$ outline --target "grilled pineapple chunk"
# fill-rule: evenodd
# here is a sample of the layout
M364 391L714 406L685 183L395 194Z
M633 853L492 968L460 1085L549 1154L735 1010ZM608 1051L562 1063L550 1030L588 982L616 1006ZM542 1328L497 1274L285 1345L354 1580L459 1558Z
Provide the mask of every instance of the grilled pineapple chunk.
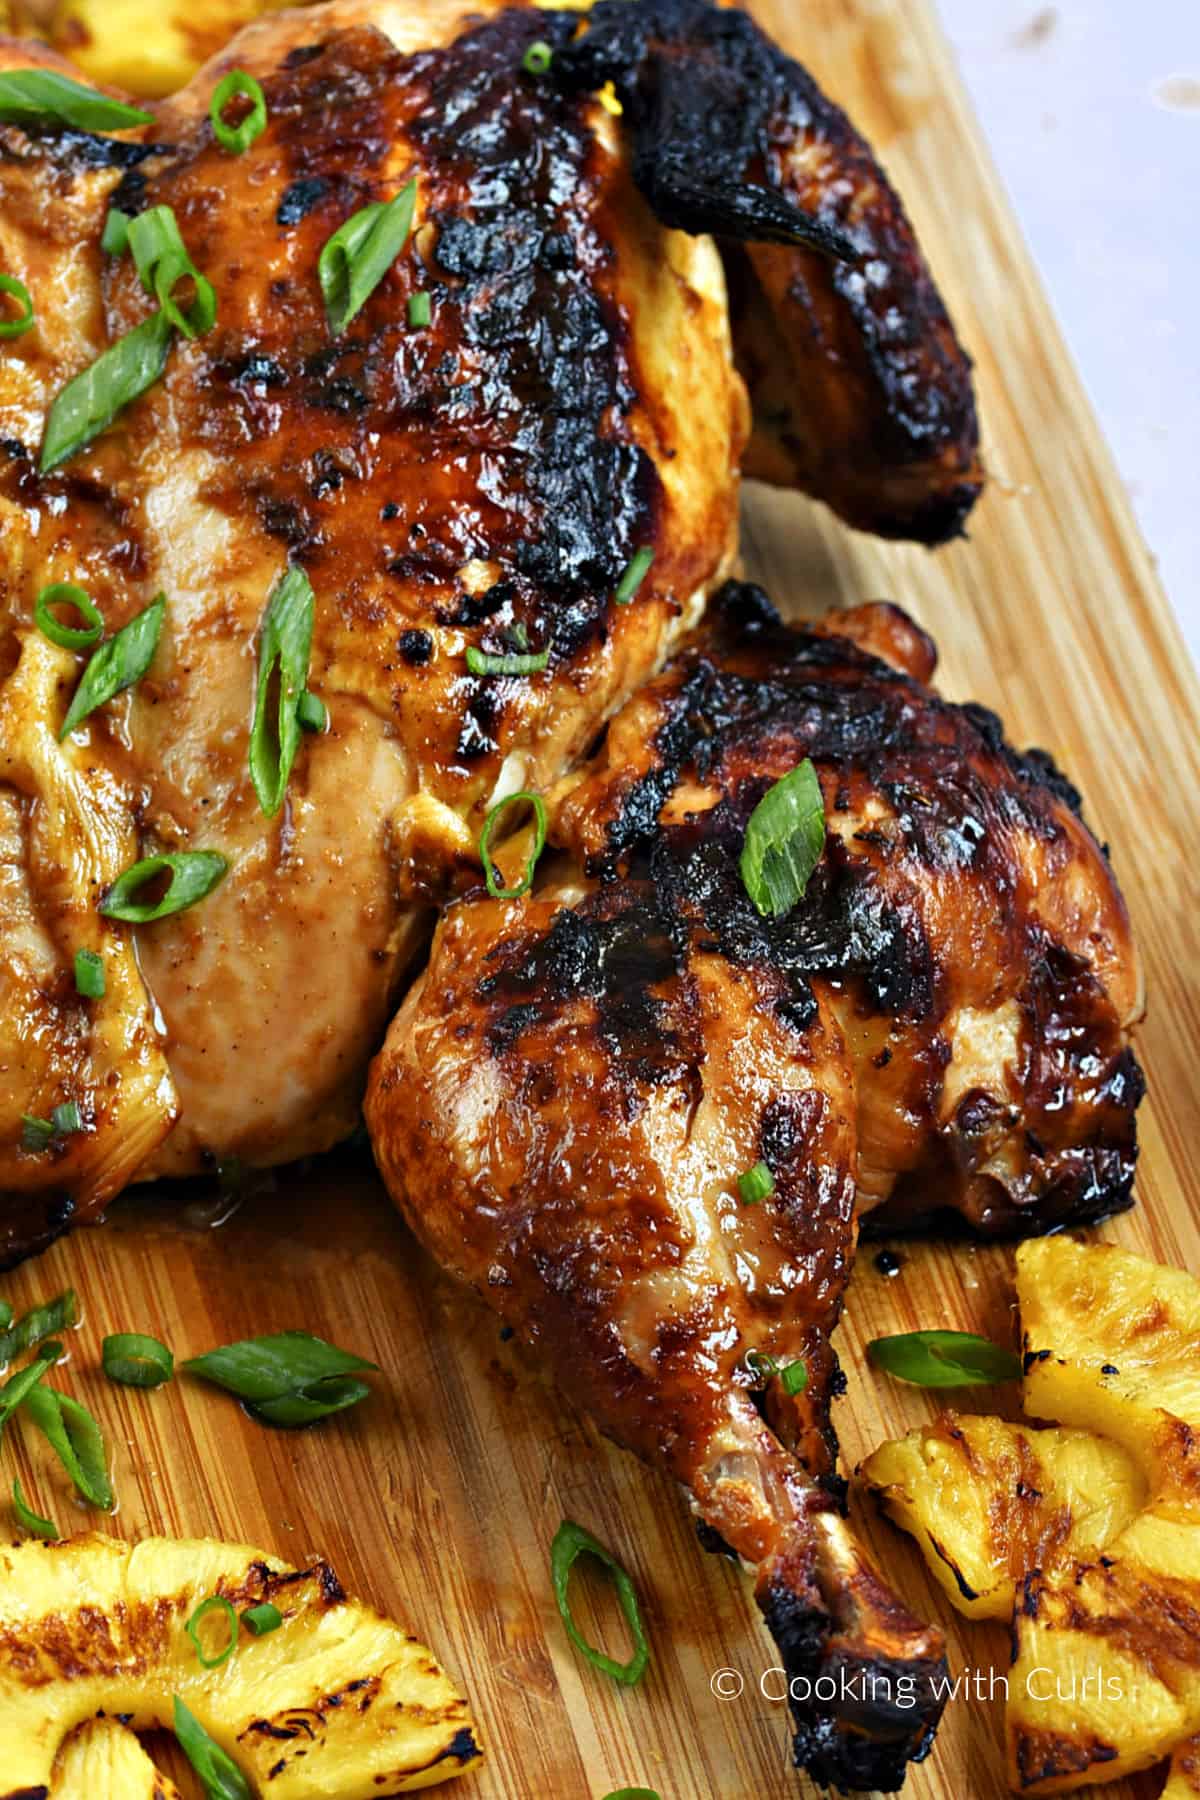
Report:
M919 1541L932 1572L960 1612L973 1619L1011 1620L1017 1585L1031 1569L1045 1570L1067 1558L1085 1555L1109 1542L1143 1509L1147 1484L1126 1451L1085 1431L1031 1428L992 1417L961 1416L946 1410L936 1423L882 1446L862 1466L861 1472L891 1518Z
M1159 1800L1196 1800L1200 1795L1200 1738L1196 1738L1176 1752L1172 1760L1167 1782Z
M132 1731L113 1719L93 1719L82 1726L67 1742L58 1759L50 1791L52 1800L118 1800L182 1800L177 1786L159 1770Z
M358 1800L427 1786L460 1772L480 1757L465 1701L425 1647L366 1606L347 1600L328 1564L295 1571L243 1545L151 1539L135 1546L96 1534L54 1544L32 1541L0 1551L0 1800L59 1791L51 1782L60 1747L77 1727L101 1713L127 1719L133 1730L171 1729L175 1694L241 1767L256 1790L282 1800ZM222 1594L238 1612L268 1600L284 1615L279 1629L257 1639L242 1631L233 1655L216 1667L204 1668L184 1627L200 1600ZM129 1769L129 1787L92 1787L112 1800L137 1800L141 1771ZM63 1766L73 1767L73 1747L66 1745Z
M240 27L261 14L281 9L297 0L209 0L200 8L191 0L61 0L53 12L50 40L77 63L94 82L122 88L138 96L157 97L172 93L184 85L207 58L221 49Z

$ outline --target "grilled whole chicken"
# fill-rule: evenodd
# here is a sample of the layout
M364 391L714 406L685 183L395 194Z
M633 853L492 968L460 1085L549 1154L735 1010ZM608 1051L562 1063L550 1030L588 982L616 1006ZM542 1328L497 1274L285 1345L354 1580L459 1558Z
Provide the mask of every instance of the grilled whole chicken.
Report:
M796 1703L796 1757L816 1777L848 1788L895 1785L936 1724L940 1642L889 1594L841 1519L829 1405L838 1377L830 1341L854 1254L859 1206L892 1221L951 1207L988 1234L1086 1222L1128 1202L1140 1077L1126 1038L1141 1001L1126 912L1103 854L1076 813L1077 796L1044 755L1012 751L989 712L943 703L928 686L933 646L896 608L864 607L802 632L783 628L759 589L730 583L717 599L712 623L615 717L595 758L549 796L550 845L524 898L465 897L449 909L374 1067L365 1116L391 1195L434 1256L494 1306L613 1438L667 1468L689 1491L702 1520L758 1571L757 1596L787 1667L797 1676L873 1670L882 1679L831 1704ZM826 846L799 904L778 920L759 916L738 868L748 817L769 786L808 757L815 763L826 810ZM514 839L501 863L511 887L528 848ZM739 1176L769 1170L769 1192L742 1192Z
M790 348L777 385L825 455L802 457L792 475L857 521L932 539L954 532L979 484L969 377L897 202L843 119L750 25L692 1L578 15L445 0L335 0L261 20L143 128L102 136L56 125L0 124L0 267L30 288L37 323L0 349L0 763L0 1261L13 1260L144 1176L197 1173L226 1158L258 1166L328 1148L354 1127L369 1059L437 903L477 877L481 821L504 794L557 780L695 619L736 554L737 475L750 424L744 386L734 366L717 230L743 260L770 239L764 307L784 268L815 298L808 340L790 300L776 322ZM130 255L101 250L110 207L131 217L169 207L189 256L216 291L216 324L192 340L173 334L162 374L85 447L45 474L38 457L54 396L155 309ZM265 816L247 767L260 639L270 598L288 569L303 569L316 597L307 685L328 710L328 731L302 741L279 813ZM33 626L36 596L52 581L82 585L113 635L164 593L164 631L148 673L58 742L85 658L52 645ZM390 201L417 178L412 234L344 331L330 327L317 270L323 246L363 206ZM189 910L131 927L98 913L115 877L140 857L215 851L227 860L225 879ZM263 82L267 129L236 156L216 142L207 109L217 77L237 65ZM730 152L685 194L677 170L695 164L699 99L717 105ZM466 651L547 661L518 679L468 669ZM105 996L80 995L72 968L80 948L103 957ZM900 426L899 384L920 401L944 426L931 435ZM847 454L865 430L880 450L848 493ZM641 551L654 561L628 605L615 597ZM590 90L611 79L629 103L618 118ZM50 55L9 43L0 62L17 68ZM544 74L522 67L536 39L555 52ZM65 1107L78 1130L27 1136ZM905 341L880 332L880 306Z

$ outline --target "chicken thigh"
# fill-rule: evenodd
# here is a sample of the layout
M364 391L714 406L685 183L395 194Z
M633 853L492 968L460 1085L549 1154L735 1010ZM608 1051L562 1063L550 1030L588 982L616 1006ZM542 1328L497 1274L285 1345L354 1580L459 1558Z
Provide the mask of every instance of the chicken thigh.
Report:
M597 8L594 73L580 59L581 14L442 0L337 0L259 21L143 128L99 134L45 120L0 122L0 266L30 289L35 326L0 350L0 824L5 849L0 904L0 1189L7 1195L0 1262L97 1213L130 1179L284 1160L331 1146L355 1126L368 1062L437 904L476 874L481 822L505 794L554 782L691 624L736 554L737 475L750 421L733 359L721 259L704 227L770 237L864 345L876 329L845 283L845 270L882 264L874 214L883 206L896 274L888 303L930 353L912 383L934 385L959 447L957 473L974 494L974 414L961 351L949 386L927 304L933 287L888 189L865 180L865 146L824 130L834 112L787 113L788 83L800 80L745 19L731 39L702 6L630 6L646 30L630 43ZM47 416L66 385L154 316L154 297L118 238L100 242L112 213L172 219L188 256L215 291L216 323L191 339L173 334L156 379L68 457L46 459ZM301 571L315 596L306 681L328 728L303 736L279 810L263 810L248 756L272 595ZM692 91L687 68L721 79L736 104L771 75L740 156L690 212L646 179L644 100ZM54 581L88 590L109 639L164 594L163 634L145 676L59 738L85 660L35 629L35 600ZM412 231L343 329L331 323L319 276L328 240L366 207L390 203L416 180ZM220 857L225 876L190 910L131 924L101 914L115 879L141 856ZM235 65L261 80L268 122L236 155L215 138L208 105L217 78ZM800 188L758 148L766 129L822 145L814 177ZM100 956L108 977L103 995L80 994L72 970L80 949ZM611 67L631 101L626 113L592 93ZM962 508L933 533L918 502L911 528L927 538L957 528ZM48 56L11 44L0 55L11 68ZM903 529L880 473L881 514ZM844 424L813 386L833 437ZM838 485L808 482L837 505Z
M1104 856L1077 815L1078 797L1043 755L1012 751L989 712L943 703L927 685L933 647L896 608L866 607L800 632L783 628L759 589L730 583L703 633L616 716L592 761L549 796L550 845L528 896L467 896L449 909L374 1068L365 1111L378 1163L397 1205L436 1258L490 1303L613 1438L667 1469L687 1488L703 1522L757 1570L758 1600L801 1695L828 1673L837 1702L796 1702L796 1757L816 1778L849 1788L896 1785L936 1724L940 1643L886 1590L842 1521L829 1404L840 1383L831 1340L854 1253L860 1206L894 1219L952 1207L987 1234L1085 1222L1128 1202L1140 1077L1126 1037L1139 1006L1139 978L1124 907ZM739 871L747 819L767 789L811 757L825 801L825 847L800 902L779 919L759 915ZM530 846L516 839L500 858L512 887ZM839 1675L871 1670L879 1688L850 1685Z

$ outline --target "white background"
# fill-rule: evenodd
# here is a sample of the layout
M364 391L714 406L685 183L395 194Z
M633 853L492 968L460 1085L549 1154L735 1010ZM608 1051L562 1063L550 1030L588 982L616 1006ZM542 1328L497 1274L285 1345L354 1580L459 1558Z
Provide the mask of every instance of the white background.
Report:
M1200 0L1064 0L1052 8L1033 0L937 0L972 100L1129 492L1195 661L1200 665Z

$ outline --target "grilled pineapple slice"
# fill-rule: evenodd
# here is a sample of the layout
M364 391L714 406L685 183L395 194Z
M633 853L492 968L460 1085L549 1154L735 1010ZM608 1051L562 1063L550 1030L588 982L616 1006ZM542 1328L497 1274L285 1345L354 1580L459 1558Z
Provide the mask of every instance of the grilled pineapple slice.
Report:
M191 0L61 0L53 12L50 37L55 46L73 59L93 81L121 88L138 96L157 97L172 93L184 85L207 58L221 49L239 28L262 13L275 11L297 0L209 0L200 8Z
M1196 1738L1176 1752L1171 1764L1167 1782L1159 1800L1196 1800L1200 1795L1200 1738Z
M208 1540L151 1539L134 1546L98 1534L52 1544L30 1541L0 1552L0 1800L59 1792L51 1783L60 1748L78 1726L102 1713L127 1720L133 1730L171 1729L175 1694L244 1771L256 1790L280 1800L357 1800L424 1787L458 1773L480 1757L466 1703L425 1647L363 1604L348 1601L328 1564L295 1571L252 1549ZM242 1631L234 1653L218 1667L204 1668L184 1627L200 1601L215 1593L227 1597L237 1613L268 1600L284 1615L279 1629L257 1639ZM91 1787L109 1800L136 1800L142 1770L130 1768L128 1788ZM69 1743L63 1753L64 1767L74 1766Z
M1200 1732L1200 1282L1111 1246L1083 1246L1064 1238L1027 1244L1018 1253L1018 1288L1026 1350L1025 1410L1093 1429L1119 1442L1140 1464L1150 1492L1145 1510L1104 1548L1104 1552L1028 1578L1014 1624L1016 1648L1007 1721L1011 1778L1024 1791L1051 1792L1083 1782L1107 1780L1153 1765Z
M919 1541L932 1572L960 1612L973 1619L1011 1620L1016 1586L1030 1569L1044 1570L1104 1546L1140 1513L1146 1500L1146 1483L1128 1452L1085 1431L1031 1428L992 1417L961 1416L946 1410L936 1423L882 1446L862 1466L861 1473L891 1518Z
M58 1759L50 1791L51 1800L139 1800L182 1800L177 1786L159 1770L132 1731L113 1719L94 1719L83 1725L67 1742Z

